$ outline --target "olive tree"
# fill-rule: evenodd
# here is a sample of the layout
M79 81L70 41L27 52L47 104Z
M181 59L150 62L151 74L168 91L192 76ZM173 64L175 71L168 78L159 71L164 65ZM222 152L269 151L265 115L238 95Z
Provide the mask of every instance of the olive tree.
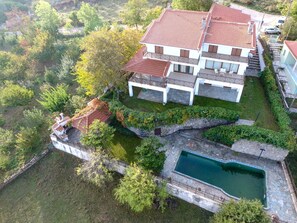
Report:
M217 213L214 216L211 222L214 223L248 223L270 223L271 221L269 217L265 212L261 203L257 200L250 201L250 200L241 199L241 200L237 202L233 200L225 204L223 204L221 210Z
M151 208L155 197L156 188L157 188L155 181L154 183L153 175L148 171L144 170L136 165L137 164L133 164L127 168L124 176L121 180L119 186L115 190L115 198L122 204L128 204L133 211L137 212L141 212L146 209Z

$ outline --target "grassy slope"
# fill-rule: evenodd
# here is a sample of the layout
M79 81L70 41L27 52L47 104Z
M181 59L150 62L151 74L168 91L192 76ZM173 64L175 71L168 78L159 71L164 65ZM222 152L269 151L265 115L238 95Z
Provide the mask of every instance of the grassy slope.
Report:
M207 106L221 107L241 112L240 113L240 117L244 119L255 120L259 114L258 121L257 119L256 125L262 127L274 130L278 130L278 127L276 123L273 115L271 111L269 103L265 96L264 90L258 78L247 77L245 82L245 86L243 92L240 103L236 103L230 102L214 99L204 97L196 96L194 101L194 105ZM160 103L151 102L143 100L138 100L135 96L131 98L129 97L124 98L122 101L126 106L131 108L136 109L143 111L154 112L161 112L167 110L171 108L179 107L183 107L184 105L177 104L173 103L169 103L164 106ZM134 92L136 96L139 89L138 89Z
M101 190L80 180L74 173L74 168L78 165L79 161L74 157L64 154L55 151L18 179L9 186L0 192L0 222L39 222L48 223L57 222L61 223L66 222L77 222L81 223L88 222L168 222L186 222L207 223L211 214L195 206L179 200L179 207L174 210L168 210L163 214L158 211L152 210L139 214L132 213L127 207L118 204L113 198L112 191L118 180L111 184L103 190Z

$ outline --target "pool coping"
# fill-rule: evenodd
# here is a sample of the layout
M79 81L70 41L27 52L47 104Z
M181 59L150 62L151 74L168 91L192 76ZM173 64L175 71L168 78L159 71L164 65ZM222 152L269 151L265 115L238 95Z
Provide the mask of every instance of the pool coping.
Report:
M214 160L218 162L221 162L225 164L233 162L233 163L237 163L243 165L253 168L258 169L264 171L265 175L265 191L266 201L266 205L267 206L263 205L263 209L266 210L270 210L269 203L269 198L267 192L267 176L268 178L267 172L266 170L258 166L252 165L238 161L232 159L230 160L223 160L215 158L209 157L211 156L203 155L201 154L192 150L186 149L181 149L179 152L177 161L172 172L180 175L184 177L187 177L193 180L214 188L219 190L226 195L231 198L237 200L238 200L242 199L232 195L231 195L223 190L222 188L216 186L203 181L187 175L175 170L179 160L182 151L184 151L206 158Z

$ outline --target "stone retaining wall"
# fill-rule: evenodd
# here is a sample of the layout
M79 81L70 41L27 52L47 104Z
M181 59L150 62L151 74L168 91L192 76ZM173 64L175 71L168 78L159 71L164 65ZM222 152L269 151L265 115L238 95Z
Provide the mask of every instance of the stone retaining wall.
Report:
M6 186L12 182L18 177L23 174L23 173L29 169L39 161L47 155L50 151L50 149L45 149L40 155L36 156L35 156L27 163L15 173L6 179L5 178L4 182L0 183L0 190L1 190Z
M238 152L247 154L264 158L276 161L283 161L286 157L288 154L288 150L285 150L281 148L276 147L272 145L263 143L245 140L239 140L233 144L231 148L231 150Z
M229 124L234 123L229 121L221 119L207 119L203 118L201 119L190 119L185 122L186 123L164 126L157 126L156 129L160 129L161 133L161 136L166 136L171 134L180 130L199 129L207 128L216 126ZM140 137L146 137L155 135L155 130L147 131L149 130L144 130L132 127L128 127L128 129L132 131L137 135Z

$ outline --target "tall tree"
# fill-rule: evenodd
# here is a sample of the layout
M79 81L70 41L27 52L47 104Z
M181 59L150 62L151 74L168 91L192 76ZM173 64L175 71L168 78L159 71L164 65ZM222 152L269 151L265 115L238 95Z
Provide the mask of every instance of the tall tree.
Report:
M213 2L212 0L173 0L172 3L173 8L186 10L201 11L208 11L210 8Z
M57 11L51 7L51 5L47 2L43 0L42 0L38 2L35 7L35 13L37 17L37 22L36 20L37 25L41 30L49 33L53 36L56 36L58 32L58 30L60 23L59 17Z
M145 14L148 9L148 4L147 0L129 0L124 6L124 8L120 15L123 20L124 23L131 26L135 26L137 27L144 22L145 18Z
M155 7L150 9L146 11L145 16L143 23L144 27L148 26L153 20L159 17L162 12L163 8L161 6L157 6Z
M67 92L68 86L63 84L60 85L58 85L55 89L54 87L50 87L49 89L44 90L41 94L41 100L37 101L42 105L47 109L52 112L60 112L64 111L65 106L69 99L69 96Z
M107 182L112 181L113 178L110 169L112 169L112 165L115 161L102 150L99 150L93 153L92 153L89 160L83 163L78 167L76 169L76 173L80 176L85 180L90 182L99 187L100 187L104 186Z
M242 198L239 202L231 201L228 203L224 204L219 212L215 214L211 222L214 223L227 223L231 222L246 223L270 223L271 221L268 216L263 209L262 204L258 201L251 201L243 199Z
M142 212L144 209L151 208L155 195L157 188L156 184L151 173L142 169L133 164L127 168L124 176L121 180L119 186L115 190L115 197L120 203L124 204L128 204L133 211L138 212Z
M77 62L76 67L77 80L80 85L86 89L88 95L95 95L102 94L106 88L111 87L126 89L124 72L121 70L124 64L132 57L136 50L140 47L139 42L142 34L138 31L129 29L122 31L118 29L102 29L92 33L86 37L82 43L81 47L84 52L81 56L81 60Z
M137 163L142 167L147 170L150 170L156 173L160 172L162 169L166 158L165 153L164 151L159 151L159 148L163 146L158 139L158 138L154 137L150 137L143 140L142 139L141 145L137 147L135 152L136 154L137 159Z
M114 136L115 129L111 127L105 123L100 121L97 119L91 124L89 129L87 133L83 134L81 138L81 143L86 146L90 146L95 148L98 150L103 147L105 149L110 145L112 140Z
M103 25L102 19L99 17L98 13L95 8L90 5L90 4L82 2L81 6L78 12L77 13L77 17L80 22L84 24L84 29L85 33L88 33L95 30L99 28Z

